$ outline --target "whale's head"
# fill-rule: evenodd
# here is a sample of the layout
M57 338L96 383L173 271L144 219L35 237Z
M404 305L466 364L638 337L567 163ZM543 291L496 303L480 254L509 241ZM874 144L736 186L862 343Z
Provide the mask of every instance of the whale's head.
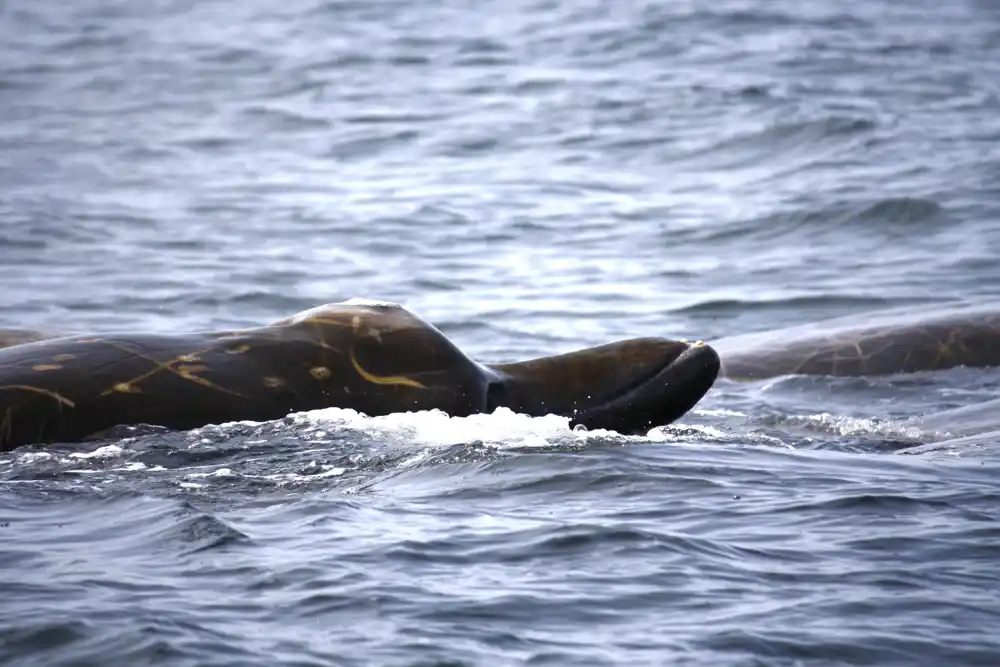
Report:
M652 428L671 423L692 409L712 387L720 371L720 356L710 345L660 338L637 338L554 356L520 362L492 366L498 377L489 386L488 409L507 407L516 412L537 416L556 414L571 417L571 426L582 425L590 429L606 429L625 434L644 434Z

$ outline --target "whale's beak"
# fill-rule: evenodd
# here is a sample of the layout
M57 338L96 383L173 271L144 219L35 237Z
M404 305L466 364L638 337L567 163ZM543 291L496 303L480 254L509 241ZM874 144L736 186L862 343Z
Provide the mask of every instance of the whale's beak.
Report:
M571 426L582 425L590 429L606 429L625 434L645 434L652 428L672 423L693 408L713 385L720 371L720 357L710 345L657 338L639 338L536 360L492 366L502 377L490 386L489 408L507 407L516 412L537 416L555 414L571 417Z

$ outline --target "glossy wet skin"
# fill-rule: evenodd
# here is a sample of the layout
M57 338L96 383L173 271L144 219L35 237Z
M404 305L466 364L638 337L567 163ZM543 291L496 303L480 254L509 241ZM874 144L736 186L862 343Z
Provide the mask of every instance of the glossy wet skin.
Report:
M957 366L976 367L1000 367L1000 307L988 306L978 307L957 307L953 310L904 311L896 310L835 319L786 330L726 338L713 342L723 359L722 376L736 380L754 380L784 375L873 376L949 369Z
M32 330L11 328L13 329L0 330L0 348L2 348L49 339L57 337L57 335Z
M709 390L718 372L718 358L711 349L663 339L640 339L545 359L490 368L473 362L435 328L397 305L347 302L327 305L257 329L172 336L140 334L63 337L0 349L0 450L30 443L77 441L117 425L152 424L178 429L243 420L267 421L300 411L329 407L350 408L371 416L436 409L458 417L505 407L531 415L560 414L590 428L607 428L632 433L669 423L691 408Z
M691 409L710 389L718 375L720 362L717 353L709 346L659 338L640 338L530 361L494 366L505 380L499 389L502 394L502 404L517 412L533 415L556 414L572 416L571 426L581 425L591 429L605 429L627 434L644 434L654 427L671 423Z

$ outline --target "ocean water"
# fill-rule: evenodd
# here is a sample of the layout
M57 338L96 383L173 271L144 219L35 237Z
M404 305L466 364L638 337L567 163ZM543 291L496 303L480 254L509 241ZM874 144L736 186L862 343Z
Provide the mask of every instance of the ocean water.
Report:
M362 296L403 302L483 362L522 359L645 334L712 339L878 309L1000 297L1000 5L990 0L653 2L416 0L83 1L68 3L8 0L0 5L0 326L78 332L121 330L175 331L261 324L325 302ZM141 428L83 446L27 447L0 456L0 660L4 667L102 665L322 666L693 665L1000 665L1000 434L966 434L963 420L922 417L987 402L1000 395L1000 370L961 369L881 378L784 377L748 384L721 381L690 415L643 437L573 432L561 417L529 418L504 411L460 420L431 412L378 418L330 408L266 423L216 425L181 434Z

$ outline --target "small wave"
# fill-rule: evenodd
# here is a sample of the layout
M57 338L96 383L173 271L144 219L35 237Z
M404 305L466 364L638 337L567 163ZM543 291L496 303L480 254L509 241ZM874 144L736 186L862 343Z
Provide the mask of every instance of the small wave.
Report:
M457 545L451 540L405 540L386 550L386 556L406 562L473 563L494 562L509 563L535 562L541 559L559 559L574 555L589 554L595 551L626 549L633 552L682 552L691 546L691 539L628 526L577 525L564 527L548 525L541 528L520 531L520 535L509 535L505 541L484 549L475 544L471 548Z
M349 113L341 117L341 121L350 125L364 126L375 125L396 125L400 126L425 124L432 125L448 120L449 114L445 112L436 112L430 111L422 113L417 113L409 110L395 109L378 110L374 109L363 113Z
M269 106L254 105L248 107L241 112L243 116L252 121L261 123L268 131L285 132L306 132L327 130L331 125L329 120L311 116L286 109Z
M1000 453L1000 431L993 431L986 433L970 435L931 442L908 443L909 445L898 450L897 454L910 456L921 455L944 455L949 457L960 458L974 457L978 459L987 458L997 458Z
M198 59L202 62L209 63L216 63L226 65L250 63L257 63L266 59L266 54L262 51L255 48L223 46L197 55Z
M844 436L865 435L872 435L918 439L923 435L920 429L902 422L887 420L832 415L828 413L822 413L813 415L785 417L775 420L785 425L804 427L815 431Z
M44 622L38 620L31 624L20 624L9 626L0 631L0 660L5 656L38 656L41 651L49 652L84 641L89 637L92 631L92 623L81 618L71 620L51 620Z
M924 228L932 229L947 220L943 207L933 200L924 198L902 197L882 199L873 201L844 201L813 210L804 210L787 214L780 214L771 220L790 228L819 229L833 227L840 233L847 228L877 233L881 231L894 229L898 225L903 226L906 234Z
M858 517L868 514L879 516L889 513L896 516L926 511L935 512L954 508L954 504L946 498L930 498L888 493L884 494L867 493L867 494L847 495L787 505L774 511L797 513L804 511L829 512L845 512Z
M119 445L113 444L101 446L91 452L74 452L69 454L69 458L76 459L94 459L103 461L122 456L125 450Z
M239 544L246 544L250 542L250 537L216 517L189 506L183 512L184 518L160 538L166 541L178 543L184 546L184 551L189 554L199 553L216 548Z
M724 8L698 9L690 14L690 20L699 26L705 22L721 28L737 28L742 31L747 29L758 28L769 31L788 26L796 26L800 30L811 27L855 30L869 28L871 24L862 18L849 13L805 12L797 11L793 13L763 9L763 5L747 9L737 4L732 8Z
M754 166L763 158L772 164L781 159L781 154L796 152L809 162L823 158L829 149L849 148L857 138L870 135L879 126L876 120L862 117L832 115L816 119L774 124L752 132L746 132L715 140L710 144L679 158L682 163L689 163L692 167L713 170Z
M238 136L218 134L214 135L210 134L199 135L179 138L173 141L173 145L197 152L204 152L213 153L219 151L236 149L241 145L242 141ZM168 242L176 242L169 238ZM198 244L204 244L200 240Z
M857 243L870 244L872 237L877 241L908 239L915 234L931 235L952 232L952 219L947 209L933 199L916 197L889 197L872 201L841 201L818 207L798 207L772 212L759 217L746 218L699 232L701 240L712 243L728 242L746 244L756 241L771 244L787 242L809 246L828 239L832 245L842 244L845 233L852 235ZM869 300L877 297L861 297Z
M932 200L924 198L901 197L884 199L863 207L853 213L848 220L852 222L873 222L906 223L940 221L945 211L941 205Z
M748 312L765 313L772 310L800 312L804 310L814 310L825 313L839 309L851 310L884 307L892 305L904 305L916 300L889 299L882 297L859 295L826 294L789 297L777 299L720 299L704 300L667 311L679 314L744 314Z
M373 155L386 151L403 148L419 139L421 135L419 131L408 129L397 129L389 132L374 133L370 130L362 132L345 133L333 143L326 152L326 156L336 160L347 161L358 159L371 159Z
M94 34L94 29L90 30L88 35L85 29L83 34L75 35L62 40L55 44L52 50L56 53L89 53L106 49L117 51L131 51L130 35L106 35Z

